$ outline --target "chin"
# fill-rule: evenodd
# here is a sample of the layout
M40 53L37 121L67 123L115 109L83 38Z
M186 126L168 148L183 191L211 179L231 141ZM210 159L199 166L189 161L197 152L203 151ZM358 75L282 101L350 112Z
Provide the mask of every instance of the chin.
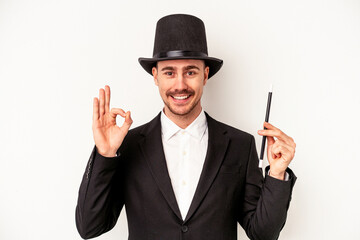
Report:
M186 116L192 114L195 110L196 105L192 105L190 106L177 107L175 106L168 106L169 111L174 114L180 116Z
M184 110L178 110L173 108L169 108L170 111L174 114L180 116L185 116L189 114L190 114L191 110L186 109Z

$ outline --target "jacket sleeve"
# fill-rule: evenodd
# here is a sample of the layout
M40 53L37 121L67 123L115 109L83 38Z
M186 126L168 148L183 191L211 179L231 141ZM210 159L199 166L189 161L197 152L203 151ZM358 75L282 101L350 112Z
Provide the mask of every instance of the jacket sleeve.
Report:
M96 237L112 229L116 223L124 203L121 189L121 173L119 169L120 161L120 156L110 158L100 155L96 150L96 145L94 147L90 157L80 186L77 205L76 208L76 223L77 229L81 237L85 239Z
M248 162L247 166L245 186L243 194L243 204L241 208L238 221L244 229L248 237L253 240L269 240L278 239L280 233L285 223L292 193L292 190L296 180L296 176L294 174L289 168L286 170L289 175L289 180L285 181L279 180L266 174L264 179L262 174L262 170L258 168L258 161L259 161L256 149L254 137L252 136ZM269 169L269 165L266 170L266 173Z

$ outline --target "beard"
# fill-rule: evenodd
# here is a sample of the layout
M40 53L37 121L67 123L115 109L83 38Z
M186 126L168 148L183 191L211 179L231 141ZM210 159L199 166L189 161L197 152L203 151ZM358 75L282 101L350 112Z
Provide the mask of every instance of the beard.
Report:
M175 115L180 116L185 116L192 112L195 107L199 104L200 100L199 98L199 100L193 103L190 107L190 108L183 112L176 111L176 109L175 109L168 103L164 101L163 101L164 103L170 111L172 113Z
M176 110L176 107L172 107L170 103L164 100L163 101L164 103L170 111L171 113L175 115L184 117L185 116L192 112L195 107L199 104L200 100L199 98L197 101L192 103L189 107L189 108L184 111L180 111L182 112ZM187 95L194 96L195 92L193 90L189 90L185 89L184 90L172 92L167 92L166 95L167 97L171 97L173 95L179 94L183 94Z

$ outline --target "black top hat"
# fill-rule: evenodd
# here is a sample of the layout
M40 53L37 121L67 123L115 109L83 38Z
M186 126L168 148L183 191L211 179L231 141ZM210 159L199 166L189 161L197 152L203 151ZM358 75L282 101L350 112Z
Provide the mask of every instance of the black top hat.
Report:
M152 74L152 67L154 67L157 61L177 59L199 59L204 60L206 65L209 66L209 78L219 71L223 63L223 60L211 57L208 56L206 37L204 24L202 20L194 16L182 14L175 14L173 15L169 15L162 18L157 22L153 54L153 58L139 58L138 60L141 65L148 73Z

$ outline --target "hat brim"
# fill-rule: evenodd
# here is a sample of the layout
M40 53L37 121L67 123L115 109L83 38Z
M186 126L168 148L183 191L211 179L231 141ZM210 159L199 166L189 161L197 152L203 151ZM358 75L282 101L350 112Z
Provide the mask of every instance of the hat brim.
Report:
M177 56L179 57L175 57L155 58L139 58L138 60L140 64L144 69L147 72L152 75L152 68L157 65L155 64L159 61L169 60L184 59L195 59L204 60L206 66L209 66L209 74L208 78L210 78L214 75L219 71L223 64L223 60L211 57L185 56Z

